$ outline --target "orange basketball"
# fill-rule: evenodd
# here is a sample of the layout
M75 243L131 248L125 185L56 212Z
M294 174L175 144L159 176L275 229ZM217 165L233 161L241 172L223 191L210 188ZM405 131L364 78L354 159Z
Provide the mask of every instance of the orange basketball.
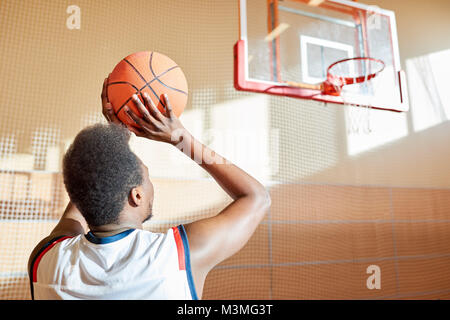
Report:
M109 77L107 87L107 96L113 107L116 116L124 123L136 127L140 127L132 121L125 112L124 107L126 104L137 116L142 117L142 116L132 99L132 94L137 94L141 101L144 102L143 95L146 92L161 112L165 115L165 103L162 97L163 94L167 94L173 110L176 116L180 116L186 106L188 95L188 87L186 78L180 67L172 60L168 57L158 52L150 52L146 51L132 54L121 60L115 67Z

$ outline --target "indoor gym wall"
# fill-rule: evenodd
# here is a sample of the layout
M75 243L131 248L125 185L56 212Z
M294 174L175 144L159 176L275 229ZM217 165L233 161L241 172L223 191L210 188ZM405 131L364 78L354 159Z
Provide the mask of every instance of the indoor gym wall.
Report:
M407 114L374 112L374 130L368 138L349 136L346 130L348 108L303 100L237 92L233 87L233 46L238 36L237 1L47 1L4 1L0 2L0 273L0 299L30 299L26 267L29 254L38 241L49 233L63 212L68 200L61 177L61 157L77 133L87 125L105 121L101 113L100 94L103 80L121 58L135 51L154 50L168 55L182 67L188 79L190 96L182 121L201 140L260 179L270 191L273 206L244 249L212 270L205 283L203 299L321 299L450 298L450 105L439 86L430 89L443 97L437 104L435 94L430 98L429 74L423 72L437 66L432 62L448 53L449 45L442 41L418 51L399 49L408 75L412 111ZM134 138L132 146L149 168L155 188L155 217L144 226L149 230L163 232L174 225L213 215L232 201L205 173L178 151L166 145ZM66 27L67 7L73 3L81 9L81 29L72 31ZM369 290L366 285L367 267L377 265L381 271L381 288ZM426 6L437 15L429 18L445 24L443 0ZM399 31L408 30L402 14L412 16L412 5L397 12ZM399 33L401 45L411 35ZM444 40L445 34L428 31Z

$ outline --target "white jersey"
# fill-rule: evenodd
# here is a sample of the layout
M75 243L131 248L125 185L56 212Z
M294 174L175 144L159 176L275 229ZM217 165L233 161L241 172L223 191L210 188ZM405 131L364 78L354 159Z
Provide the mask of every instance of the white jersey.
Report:
M73 237L59 237L51 241L41 249L34 258L31 265L30 274L32 297L36 299L168 299L198 299L195 289L190 266L189 247L187 237L183 225L169 229L166 233L154 233L147 231L135 229L131 229L110 237L99 238L90 233Z

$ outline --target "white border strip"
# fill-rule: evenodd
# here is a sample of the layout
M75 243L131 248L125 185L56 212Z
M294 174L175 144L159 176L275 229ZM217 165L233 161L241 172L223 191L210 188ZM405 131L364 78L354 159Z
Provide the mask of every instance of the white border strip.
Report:
M326 80L326 74L325 78L321 78L310 76L308 72L308 63L307 44L313 44L318 46L330 48L347 52L347 58L354 58L354 50L353 46L334 41L326 40L309 36L300 35L300 42L302 77L302 82L313 84L320 83Z

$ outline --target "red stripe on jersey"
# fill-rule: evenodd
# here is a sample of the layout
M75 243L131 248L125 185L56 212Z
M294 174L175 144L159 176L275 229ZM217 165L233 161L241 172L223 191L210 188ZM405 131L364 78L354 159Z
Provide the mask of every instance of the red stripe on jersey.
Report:
M73 237L67 236L55 240L54 242L53 242L43 250L35 260L33 265L32 280L33 282L37 282L37 271L39 263L42 258L46 252L47 252L54 246L58 243L64 240Z
M178 227L174 227L172 228L173 230L174 236L177 248L179 265L179 269L182 270L186 270L185 265L185 257L184 248L181 236L179 232Z

